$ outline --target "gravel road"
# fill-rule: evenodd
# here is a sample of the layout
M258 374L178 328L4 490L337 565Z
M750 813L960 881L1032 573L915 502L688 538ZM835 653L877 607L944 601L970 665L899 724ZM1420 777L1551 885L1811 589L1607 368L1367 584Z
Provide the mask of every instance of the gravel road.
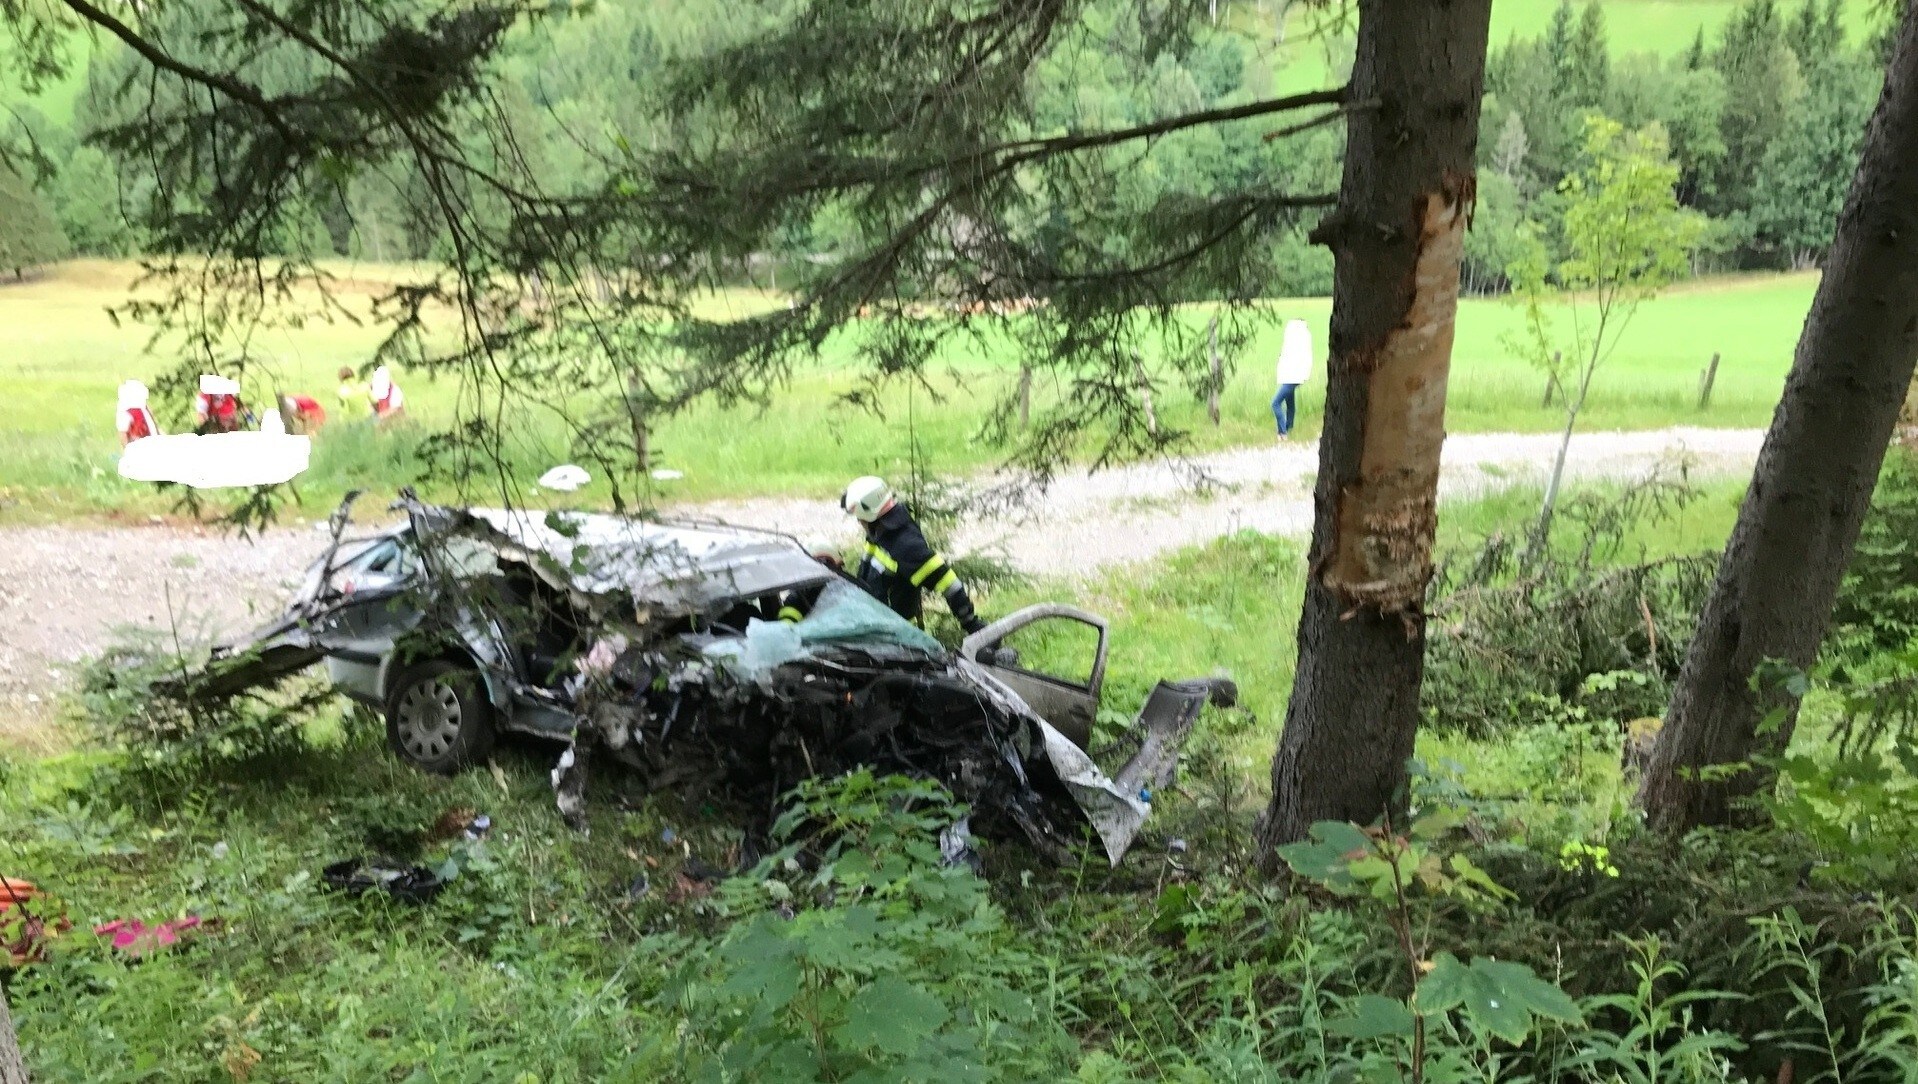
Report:
M1310 532L1318 450L1315 443L1292 443L1213 454L1181 463L1155 462L1059 479L1039 504L1016 517L993 518L961 529L953 547L962 551L997 549L1023 570L1038 575L1071 575L1109 565L1134 562L1245 529L1300 535ZM1567 478L1629 478L1643 474L1663 458L1683 451L1701 476L1749 472L1763 440L1763 431L1678 428L1649 432L1598 432L1574 436L1567 462ZM1541 483L1557 450L1557 434L1482 434L1451 436L1445 444L1441 499L1461 499L1522 481ZM858 539L856 530L827 493L819 501L751 500L700 505L702 515L786 531L809 544L844 548Z
M32 733L75 667L125 624L236 632L272 613L326 541L317 526L275 530L250 540L202 529L151 525L121 528L0 528L0 743ZM992 548L1036 575L1071 575L1114 564L1134 562L1246 528L1299 535L1309 531L1316 445L1300 443L1231 451L1177 463L1155 463L1060 478L1036 509L969 525L955 542L960 551ZM1567 471L1572 477L1632 477L1681 449L1693 457L1701 474L1748 472L1762 443L1762 430L1677 429L1650 432L1581 434L1573 440ZM1453 500L1544 475L1556 445L1555 435L1482 434L1450 437L1446 445L1442 495ZM695 505L678 511L786 531L813 545L846 548L857 534L828 493L816 501L752 500Z

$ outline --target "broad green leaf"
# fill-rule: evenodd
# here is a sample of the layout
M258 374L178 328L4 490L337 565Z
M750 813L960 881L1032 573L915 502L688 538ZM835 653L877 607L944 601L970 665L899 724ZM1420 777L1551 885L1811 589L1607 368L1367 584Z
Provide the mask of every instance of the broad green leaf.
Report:
M1418 1012L1432 1014L1458 1007L1475 1027L1514 1044L1522 1042L1531 1029L1532 1016L1540 1016L1569 1023L1583 1019L1576 1005L1560 988L1537 977L1526 965L1480 957L1467 964L1448 953L1441 953L1418 989L1415 1000Z
M1537 976L1530 967L1519 963L1483 958L1473 961L1473 967L1486 973L1491 983L1532 1014L1565 1023L1576 1023L1582 1021L1582 1014L1573 999L1556 985Z
M806 960L815 966L830 971L864 973L867 966L870 944L868 938L855 931L844 920L829 920L807 931L800 941L800 948Z
M1516 894L1499 884L1484 871L1463 854L1451 856L1450 865L1453 872L1461 882L1479 889L1496 898L1509 900L1516 898Z
M1357 826L1344 822L1325 821L1316 823L1310 828L1310 839L1280 847L1278 853L1297 874L1338 891L1351 891L1355 886L1352 870L1353 860L1365 858L1375 853L1371 839Z
M924 1038L936 1032L950 1017L949 1010L937 996L899 977L887 976L876 980L856 995L848 1006L846 1023L836 1030L835 1036L851 1047L876 1048L891 1055L902 1056L912 1052Z
M736 970L721 986L719 992L722 997L753 1001L756 1008L767 1011L783 1008L797 995L802 977L800 963L789 955L761 957Z
M1327 1025L1327 1031L1356 1039L1371 1039L1389 1036L1409 1036L1413 1033L1414 1016L1404 1003L1374 994L1363 994L1353 1001L1351 1015L1331 1020Z
M1429 842L1441 838L1465 824L1465 818L1462 812L1449 807L1438 807L1426 813L1415 820L1408 831L1412 839Z

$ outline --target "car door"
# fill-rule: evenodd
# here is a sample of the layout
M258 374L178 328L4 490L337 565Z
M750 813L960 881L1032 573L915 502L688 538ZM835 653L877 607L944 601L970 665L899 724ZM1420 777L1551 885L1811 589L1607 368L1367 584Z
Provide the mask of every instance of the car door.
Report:
M1064 604L1042 604L1018 611L987 626L964 641L961 652L1021 696L1033 711L1082 748L1088 746L1099 709L1107 658L1109 629L1106 619Z

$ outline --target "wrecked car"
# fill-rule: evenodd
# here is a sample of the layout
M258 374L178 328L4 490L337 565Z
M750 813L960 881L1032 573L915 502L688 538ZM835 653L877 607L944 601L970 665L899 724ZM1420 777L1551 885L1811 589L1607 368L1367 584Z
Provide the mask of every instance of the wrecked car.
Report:
M199 695L228 695L323 661L335 686L382 713L393 753L426 771L449 773L484 760L499 733L516 732L568 743L553 776L563 814L578 818L588 762L603 753L640 772L646 784L729 798L766 825L782 795L803 778L864 767L936 777L971 807L974 830L1019 837L1059 861L1091 826L1115 864L1150 812L1150 793L1171 779L1179 746L1207 699L1226 704L1236 693L1227 680L1160 684L1131 731L1133 758L1108 775L1086 751L1100 706L1110 632L1104 619L1063 604L1030 607L994 622L952 652L784 535L717 523L434 506L406 495L403 522L369 537L345 539L351 497L334 517L331 544L278 620L221 650L197 679ZM1037 644L1039 657L1074 657L1074 668L1039 665L1012 644Z

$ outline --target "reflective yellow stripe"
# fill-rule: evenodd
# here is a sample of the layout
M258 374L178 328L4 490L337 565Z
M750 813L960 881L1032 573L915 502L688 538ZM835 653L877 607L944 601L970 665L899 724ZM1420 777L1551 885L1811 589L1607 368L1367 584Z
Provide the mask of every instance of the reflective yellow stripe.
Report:
M948 569L943 577L938 580L933 589L936 593L945 594L958 586L959 582L956 572Z
M803 619L803 614L797 609L791 606L781 607L778 613L779 620L787 622L797 622Z
M876 544L868 543L867 549L869 557L884 569L889 572L897 573L899 571L897 563L890 554Z
M913 586L920 586L937 571L946 565L942 555L935 553L910 577L910 581Z

